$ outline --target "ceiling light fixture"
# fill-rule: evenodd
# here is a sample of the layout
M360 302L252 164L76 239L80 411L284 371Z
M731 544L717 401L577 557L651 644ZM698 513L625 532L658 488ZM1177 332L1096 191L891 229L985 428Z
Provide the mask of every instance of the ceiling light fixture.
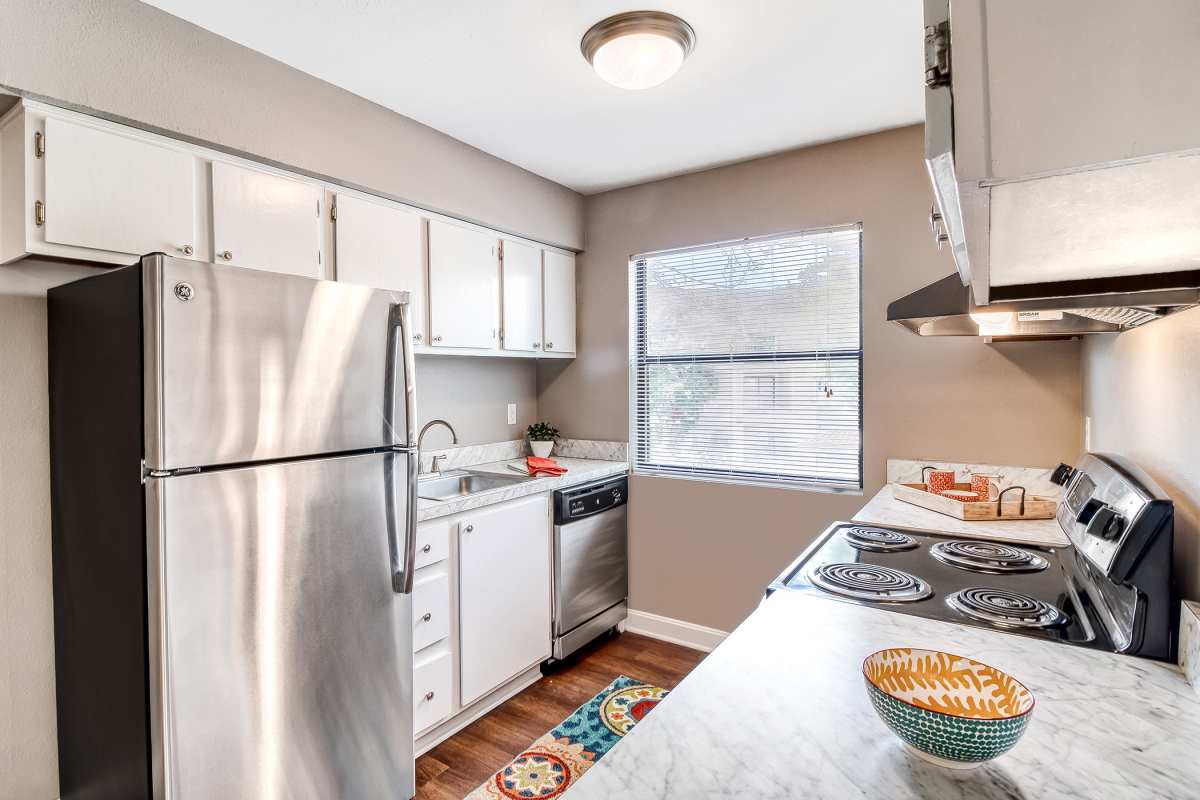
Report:
M695 45L695 32L687 22L671 14L653 11L632 11L611 16L593 25L581 39L581 52L600 77L609 83L627 90L641 90L661 84L677 72Z

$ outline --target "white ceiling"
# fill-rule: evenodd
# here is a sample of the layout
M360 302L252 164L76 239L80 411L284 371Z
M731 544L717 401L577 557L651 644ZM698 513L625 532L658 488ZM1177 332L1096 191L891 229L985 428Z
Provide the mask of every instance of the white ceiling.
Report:
M617 0L148 0L150 4L421 122L490 153L581 192L590 193L811 144L922 121L922 9L919 0L682 0L641 6L676 13L693 25L698 45L677 76L658 87L635 93L603 83L579 53L579 38L596 20L631 7Z

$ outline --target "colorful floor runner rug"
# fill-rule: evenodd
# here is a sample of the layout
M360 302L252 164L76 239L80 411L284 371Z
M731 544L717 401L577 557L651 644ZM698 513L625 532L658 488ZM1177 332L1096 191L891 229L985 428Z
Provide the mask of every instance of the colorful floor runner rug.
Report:
M620 676L588 702L580 707L558 726L543 736L467 796L466 800L543 800L560 796L621 739L639 721L668 694L667 690L640 682L625 676Z

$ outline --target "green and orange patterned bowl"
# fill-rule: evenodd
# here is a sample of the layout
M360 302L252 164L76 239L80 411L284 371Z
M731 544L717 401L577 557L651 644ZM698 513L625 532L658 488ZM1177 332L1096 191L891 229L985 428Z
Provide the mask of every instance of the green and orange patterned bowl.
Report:
M1023 734L1032 715L1035 700L1028 688L1000 670L969 658L933 650L897 648L877 651L864 660L862 670L870 700L880 717L914 754L930 762L949 768L968 769L1001 755L1013 747Z

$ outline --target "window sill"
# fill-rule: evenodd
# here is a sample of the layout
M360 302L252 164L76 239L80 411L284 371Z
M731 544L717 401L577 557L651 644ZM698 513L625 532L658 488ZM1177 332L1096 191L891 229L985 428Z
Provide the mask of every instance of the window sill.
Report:
M689 475L638 467L634 464L631 468L631 476L680 480L701 483L741 486L753 488L778 489L824 494L855 496L862 497L865 493L863 487L849 487L831 484L786 482L782 481L758 480L743 478L724 478L708 475Z

